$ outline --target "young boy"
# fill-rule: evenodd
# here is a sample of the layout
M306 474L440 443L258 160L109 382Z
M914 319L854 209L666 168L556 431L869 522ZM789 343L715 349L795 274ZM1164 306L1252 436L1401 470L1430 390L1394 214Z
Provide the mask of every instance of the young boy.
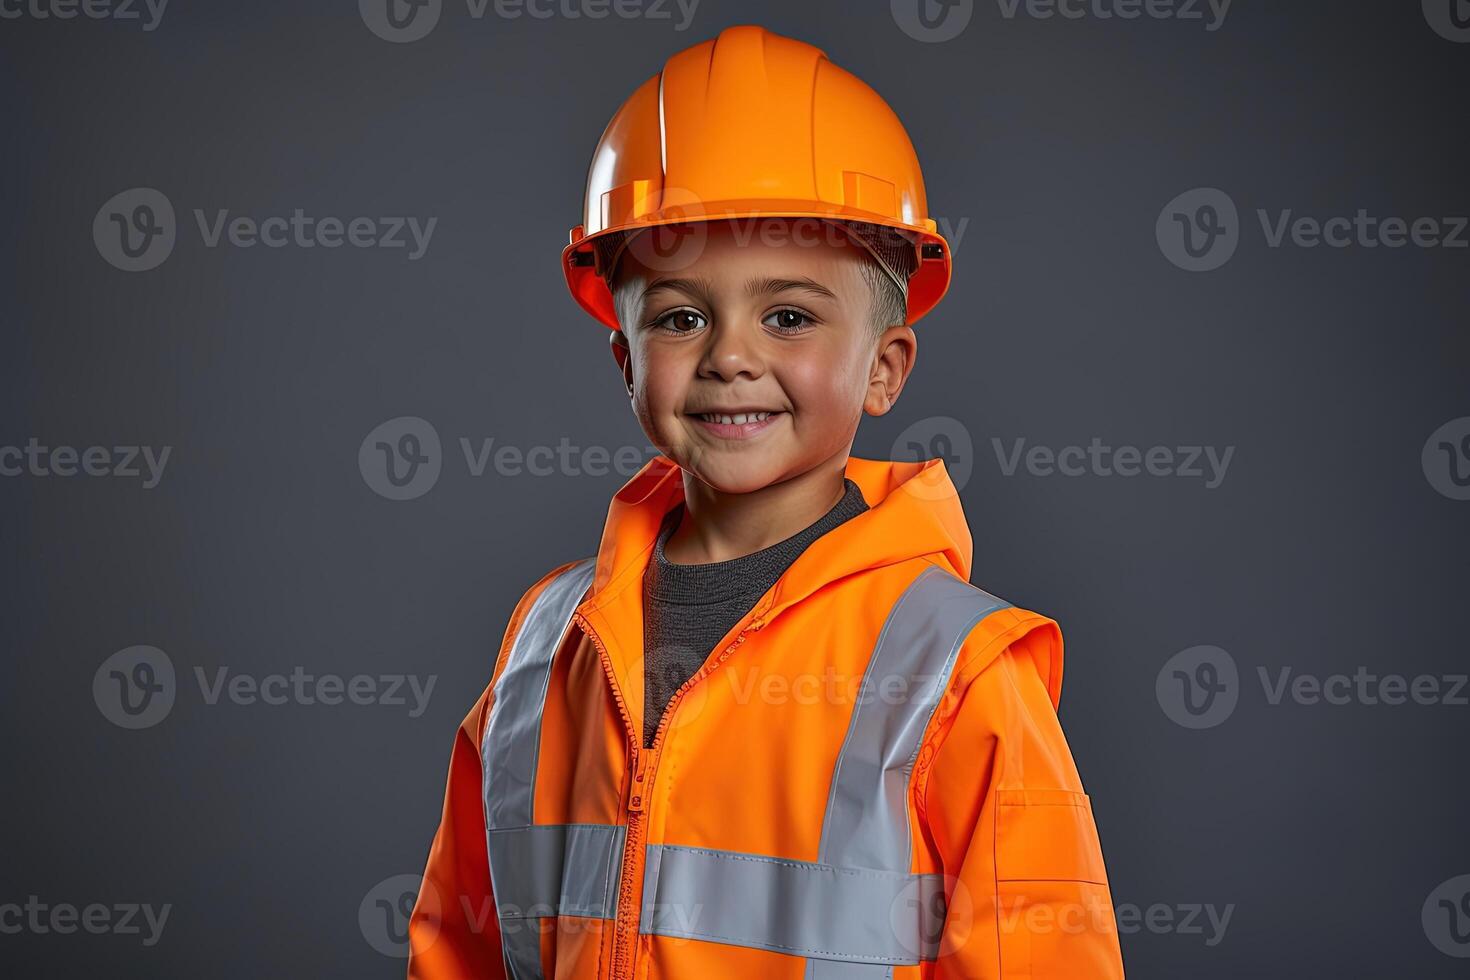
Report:
M876 93L810 46L745 25L676 55L614 115L592 160L584 216L563 259L574 298L612 331L612 352L643 430L660 452L613 497L597 555L551 569L517 603L487 689L457 733L443 813L410 925L412 978L652 979L1121 978L1111 901L1093 817L1056 716L1063 656L1057 624L970 586L971 534L942 460L902 463L849 457L860 416L890 411L916 362L915 322L938 302L949 284L949 248L928 216L918 161L900 122Z

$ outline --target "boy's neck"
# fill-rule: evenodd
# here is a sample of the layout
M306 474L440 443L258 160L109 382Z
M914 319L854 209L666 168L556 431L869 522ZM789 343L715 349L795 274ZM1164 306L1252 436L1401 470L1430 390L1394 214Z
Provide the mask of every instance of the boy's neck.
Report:
M726 493L713 489L686 470L682 474L684 489L684 515L664 545L665 559L676 564L704 564L740 558L783 541L818 521L841 500L845 492L845 469L849 453L845 451L802 474L748 493Z

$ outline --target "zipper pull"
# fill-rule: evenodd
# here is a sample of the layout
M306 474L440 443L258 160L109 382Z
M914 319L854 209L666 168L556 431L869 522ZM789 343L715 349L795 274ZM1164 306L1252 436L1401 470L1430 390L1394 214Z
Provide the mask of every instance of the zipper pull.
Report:
M630 811L639 812L643 811L645 806L644 795L644 780L646 772L647 758L650 751L640 748L636 750L634 765L634 772L628 805Z

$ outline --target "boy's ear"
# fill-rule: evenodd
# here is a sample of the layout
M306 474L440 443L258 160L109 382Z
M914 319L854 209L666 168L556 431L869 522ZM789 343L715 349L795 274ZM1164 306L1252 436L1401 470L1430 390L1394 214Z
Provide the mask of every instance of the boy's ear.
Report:
M887 328L878 339L869 385L863 404L864 411L871 416L882 416L892 408L913 368L917 352L917 339L912 326L901 324Z
M633 389L631 352L626 335L620 330L611 330L609 338L610 348L614 359L623 376L625 385L631 394Z

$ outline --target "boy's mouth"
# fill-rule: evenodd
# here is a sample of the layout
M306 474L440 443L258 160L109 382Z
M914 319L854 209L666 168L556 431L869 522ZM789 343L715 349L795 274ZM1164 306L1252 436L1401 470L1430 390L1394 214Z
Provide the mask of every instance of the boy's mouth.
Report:
M744 411L727 412L689 413L689 417L699 423L701 427L712 434L726 438L742 439L751 437L769 428L776 419L785 414L783 411L771 410L749 409Z

